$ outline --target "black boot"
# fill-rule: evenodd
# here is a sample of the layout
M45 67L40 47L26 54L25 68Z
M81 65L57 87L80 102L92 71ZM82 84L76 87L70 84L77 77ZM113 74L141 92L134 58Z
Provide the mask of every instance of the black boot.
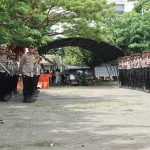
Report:
M32 95L31 94L31 98L34 103L36 101L36 97Z
M8 94L4 96L3 101L7 101L13 96L10 94Z
M8 102L8 100L3 97L2 98L1 96L0 101L4 102Z
M35 92L31 95L34 97L38 97L38 94L39 93Z
M23 103L28 103L35 102L36 99L29 95L25 95L24 98Z
M35 91L37 94L41 91L37 89Z
M12 91L15 93L13 94L18 94L20 92L17 90Z

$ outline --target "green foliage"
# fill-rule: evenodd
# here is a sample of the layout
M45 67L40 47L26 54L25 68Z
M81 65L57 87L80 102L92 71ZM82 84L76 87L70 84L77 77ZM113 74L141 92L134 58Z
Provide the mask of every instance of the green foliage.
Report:
M89 51L76 47L66 47L64 50L64 60L63 58L64 64L67 64L75 66L90 66L90 67L99 65L103 62L102 61L99 56L96 55Z
M141 52L142 50L149 49L150 47L150 40L149 42L150 36L150 25L149 27L150 21L150 12L146 12L143 14L133 11L123 14L123 15L112 22L112 26L110 27L111 33L110 35L109 33L108 39L112 41L112 43L113 43L120 47L128 54L134 53L137 52Z
M43 147L50 147L52 143L53 146L53 142L51 141L45 140L43 141L39 141L32 144L30 144L30 146Z
M90 38L99 41L103 40L108 31L105 25L108 21L108 18L114 17L113 8L112 9L113 4L107 4L105 0L71 0L73 1L67 0L0 0L0 31L1 29L0 37L1 35L0 43L5 43L12 44L14 43L21 46L25 46L31 44L38 45L42 45L48 42L53 40L53 36L61 34L68 37L73 36ZM58 22L63 28L61 31L53 29L52 27L57 26Z
M61 35L64 37L76 37L89 38L100 42L105 39L106 35L108 34L108 30L107 25L109 20L115 16L114 13L113 3L109 4L108 5L107 0L0 0L0 31L1 29L0 36L0 43L15 44L21 46L26 46L31 44L37 46L46 44ZM71 48L71 53L69 48L69 54L64 53L64 48L54 49L49 53L59 56L63 56L66 63L73 65L86 65L92 67L101 63L101 60L95 55L88 51L83 50L78 48ZM73 60L70 59L73 53Z
M82 49L78 47L68 47L64 48L64 54L63 63L68 65L79 66L87 66L91 68L93 72L93 74L95 74L94 67L95 67L101 64L102 62L102 61L99 56L98 56L91 52L84 49Z
M150 12L149 11L150 5L150 1L148 0L128 0L131 1L135 2L134 6L134 10L138 13L142 13L146 11Z

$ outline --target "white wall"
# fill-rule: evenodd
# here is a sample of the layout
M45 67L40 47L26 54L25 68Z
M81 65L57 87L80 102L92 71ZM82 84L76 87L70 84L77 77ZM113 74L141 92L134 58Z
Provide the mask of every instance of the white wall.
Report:
M117 4L118 5L122 5L123 3L124 7L123 9L125 10L121 10L119 11L125 12L129 12L133 9L134 5L134 2L129 2L126 0L108 0L108 3L115 2L116 4L115 8L117 9ZM116 10L116 12L120 12L117 10Z

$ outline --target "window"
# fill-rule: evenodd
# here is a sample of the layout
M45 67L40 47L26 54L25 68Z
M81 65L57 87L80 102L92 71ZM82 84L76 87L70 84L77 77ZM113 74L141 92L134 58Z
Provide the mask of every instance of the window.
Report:
M115 9L115 13L118 14L123 14L124 12L124 4L116 4Z

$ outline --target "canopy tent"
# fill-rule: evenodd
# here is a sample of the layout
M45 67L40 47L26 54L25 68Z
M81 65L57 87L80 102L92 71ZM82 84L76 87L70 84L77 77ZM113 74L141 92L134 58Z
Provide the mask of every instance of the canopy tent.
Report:
M73 46L82 48L90 51L94 53L100 57L103 61L104 62L108 62L116 59L121 56L121 57L125 56L125 55L124 51L120 48L110 43L106 42L102 42L98 43L99 42L90 39L82 38L62 38L64 39L59 39L51 42L46 45L39 48L39 54L45 54L49 51L55 48L57 48L69 46Z

